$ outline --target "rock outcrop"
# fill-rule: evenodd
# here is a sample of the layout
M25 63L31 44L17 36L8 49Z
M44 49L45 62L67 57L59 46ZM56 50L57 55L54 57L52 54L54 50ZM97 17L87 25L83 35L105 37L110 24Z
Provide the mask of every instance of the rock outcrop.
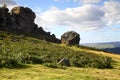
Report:
M34 29L35 25L34 20L36 16L34 12L30 9L26 7L15 7L11 10L11 14L15 19L17 25L22 32L29 33Z
M63 44L72 45L79 44L80 39L80 35L77 33L73 31L71 31L64 33L61 37L61 43Z
M3 30L7 29L6 25L7 27L7 20L9 15L8 12L9 11L8 8L7 9L5 5L1 7L0 8L0 29Z
M34 21L36 17L35 13L29 8L27 7L20 7L22 6L14 7L9 13L9 10L6 6L5 4L3 7L0 7L0 30L8 31L17 33L27 35L28 37L28 34L35 35L31 37L35 37L41 39L46 39L44 40L56 43L60 43L60 40L56 38L54 34L50 35L52 34L49 32L44 31L42 27L38 27L37 23L36 25Z

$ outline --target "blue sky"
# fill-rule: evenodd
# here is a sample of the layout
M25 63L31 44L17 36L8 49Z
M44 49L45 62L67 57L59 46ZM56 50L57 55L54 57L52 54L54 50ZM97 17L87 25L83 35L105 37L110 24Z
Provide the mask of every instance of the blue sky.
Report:
M56 36L56 37L60 38L61 35L65 32L71 30L75 31L79 33L81 37L81 39L80 43L90 43L105 42L109 42L120 41L120 36L119 38L120 32L120 1L118 0L1 0L0 3L1 6L3 2L4 3L7 3L9 8L9 6L14 6L18 5L22 6L26 6L32 9L36 14L37 15L36 20L35 22L40 26L42 26L45 30L55 34Z

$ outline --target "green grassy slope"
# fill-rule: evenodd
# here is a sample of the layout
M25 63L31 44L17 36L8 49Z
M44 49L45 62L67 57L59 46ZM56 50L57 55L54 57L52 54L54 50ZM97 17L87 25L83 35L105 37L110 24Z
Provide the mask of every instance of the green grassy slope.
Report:
M0 76L0 80L120 80L119 78L120 74L120 55L108 53L102 51L98 51L93 49L87 48L85 47L67 46L60 44L55 44L40 40L28 37L26 37L22 35L17 35L6 32L0 32ZM64 57L69 59L70 63L71 63L71 67L66 67L58 65L57 64L58 61ZM98 68L107 68L105 69L96 69ZM45 67L46 63L48 67ZM108 68L113 68L111 69L106 69ZM51 67L53 68L48 68Z
M46 64L47 62L47 66L51 66L55 67L59 61L63 58L69 59L71 66L84 67L102 68L112 68L112 65L111 65L113 61L112 60L110 57L103 56L96 54L92 54L89 52L82 51L78 51L68 48L70 47L64 46L60 46L59 44L55 44L40 40L28 37L25 37L20 35L16 35L4 32L0 32L0 51L0 67L6 67L10 68L15 67L19 67L21 63L22 64ZM64 65L63 63L62 65Z

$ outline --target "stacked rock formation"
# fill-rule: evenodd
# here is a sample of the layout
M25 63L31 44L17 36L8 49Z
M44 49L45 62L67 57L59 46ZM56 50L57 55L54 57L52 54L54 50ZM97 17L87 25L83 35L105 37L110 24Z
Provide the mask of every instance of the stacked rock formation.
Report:
M44 31L42 27L38 27L37 23L36 25L34 21L36 17L35 13L29 8L27 7L21 7L23 6L14 7L9 13L9 9L8 9L5 4L4 6L0 7L0 30L8 31L13 32L15 32L23 34L31 34L36 36L37 34L37 37L37 38L52 42L56 43L60 43L60 40L56 38L54 34L51 35L50 32L48 32ZM61 37L61 43L71 45L79 44L80 39L80 35L77 33L73 31L71 31L64 33ZM40 37L38 37L40 35L44 36L44 39ZM34 37L33 35L32 37Z
M14 7L9 13L9 9L4 5L3 7L0 7L0 30L8 31L13 32L17 32L18 34L18 32L22 34L29 34L40 35L45 36L45 40L48 41L54 42L56 43L60 43L60 40L56 38L54 34L51 35L50 32L47 32L42 29L42 27L38 27L38 25L34 23L34 21L36 17L35 13L29 8L27 7L20 7L22 6Z

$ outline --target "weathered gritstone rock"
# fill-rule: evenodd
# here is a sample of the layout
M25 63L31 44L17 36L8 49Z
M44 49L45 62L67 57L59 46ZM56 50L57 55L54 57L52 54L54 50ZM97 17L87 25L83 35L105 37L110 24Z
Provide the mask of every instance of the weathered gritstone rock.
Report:
M64 33L61 37L61 43L63 44L72 45L79 44L80 39L80 35L77 33L73 31L71 31Z
M34 12L30 9L26 7L14 7L11 11L11 15L15 17L16 23L19 27L18 30L19 28L22 32L29 33L34 29L35 25L34 20L36 16Z
M8 13L9 10L7 10L9 9L4 6L3 6L1 7L0 8L0 29L3 30L7 29L7 25L6 27L7 23L7 19L9 14Z
M38 27L38 25L34 23L34 21L36 17L35 13L29 8L25 7L17 6L19 7L14 7L11 11L10 13L9 10L5 4L2 6L4 7L0 7L0 30L13 32L26 35L30 34L35 36L31 36L39 39L44 39L40 37L42 36L41 35L45 37L43 38L47 41L53 42L56 43L60 43L60 40L56 38L54 34L50 35L52 34L49 32L44 31L42 27Z

